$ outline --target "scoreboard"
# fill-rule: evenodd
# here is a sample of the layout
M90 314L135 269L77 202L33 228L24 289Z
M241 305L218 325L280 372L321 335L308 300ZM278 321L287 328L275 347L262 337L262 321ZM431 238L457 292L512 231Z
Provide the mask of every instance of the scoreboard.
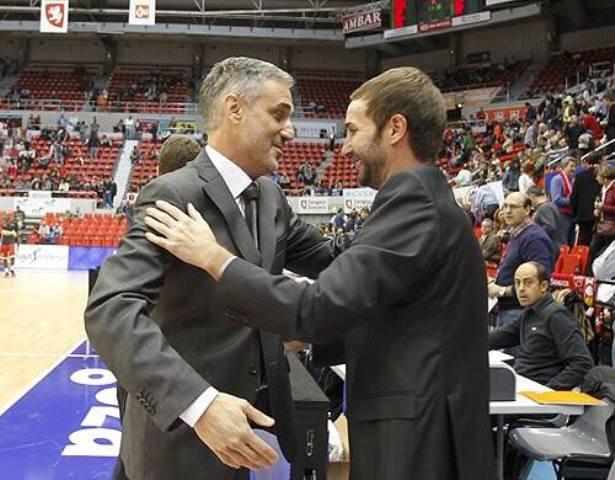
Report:
M410 25L418 25L419 31L427 31L440 28L445 28L451 26L452 18L464 15L472 14L480 12L484 0L391 0L391 28L399 28Z

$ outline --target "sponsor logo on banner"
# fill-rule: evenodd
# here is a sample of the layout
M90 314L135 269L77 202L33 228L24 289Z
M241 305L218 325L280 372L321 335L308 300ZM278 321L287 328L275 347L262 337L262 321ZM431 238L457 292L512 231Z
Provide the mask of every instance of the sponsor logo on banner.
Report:
M527 108L523 105L519 106L496 109L484 110L485 113L488 119L493 120L505 120L512 119L525 118Z
M418 33L418 29L417 25L410 25L401 28L385 30L384 33L384 39L389 39L417 34Z
M69 9L68 0L42 0L41 5L40 32L47 33L67 33L68 29L68 17Z
M19 197L15 199L15 207L19 207L28 216L43 217L46 212L61 213L70 210L71 206L71 200L63 198L41 198Z
M155 19L156 7L155 0L131 0L130 4L129 19L129 25L155 25Z
M353 210L359 210L366 207L370 209L377 192L376 190L369 188L359 188L357 189L345 189L343 193L344 203L344 208L347 213Z
M287 199L294 212L298 214L323 214L336 213L338 209L344 206L343 197L288 197Z
M423 23L419 24L419 32L426 32L452 27L452 21L449 17L449 19L445 19L438 21L427 23Z
M491 13L488 11L484 11L486 12L482 12L454 17L452 20L452 26L458 26L471 24L484 22L489 21L491 17Z
M381 9L375 9L364 12L351 14L342 16L343 32L345 34L379 28L382 26L381 13Z
M15 262L18 269L26 269L63 270L68 270L69 246L43 245L25 245L20 245L17 249Z

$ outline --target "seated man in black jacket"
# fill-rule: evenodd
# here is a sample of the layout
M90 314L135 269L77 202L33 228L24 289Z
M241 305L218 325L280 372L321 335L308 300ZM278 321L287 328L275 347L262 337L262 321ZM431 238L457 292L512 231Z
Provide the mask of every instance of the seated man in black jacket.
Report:
M571 389L581 384L585 375L594 365L577 321L571 312L562 305L555 303L548 291L549 283L547 274L543 266L536 262L527 262L519 266L515 272L514 279L515 290L518 300L524 311L517 319L491 332L489 336L489 349L497 349L520 345L520 351L514 362L514 370L521 375L556 390L564 390Z

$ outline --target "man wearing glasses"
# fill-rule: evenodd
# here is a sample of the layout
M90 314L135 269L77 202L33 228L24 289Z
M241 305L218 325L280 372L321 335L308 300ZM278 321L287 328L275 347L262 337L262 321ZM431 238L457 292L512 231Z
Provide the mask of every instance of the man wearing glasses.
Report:
M514 293L514 273L521 264L532 261L542 264L549 278L555 262L554 248L551 240L542 228L533 222L530 217L531 209L531 199L523 193L516 192L508 195L503 205L504 218L510 232L510 239L508 243L494 282L488 284L488 293L490 298L498 298L498 314L497 327L503 326L515 320L523 310Z

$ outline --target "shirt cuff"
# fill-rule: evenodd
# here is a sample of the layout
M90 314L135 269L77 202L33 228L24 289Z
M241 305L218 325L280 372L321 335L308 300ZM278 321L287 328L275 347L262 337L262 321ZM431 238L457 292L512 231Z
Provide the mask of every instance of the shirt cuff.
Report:
M226 260L222 266L219 273L219 274L221 278L227 268L230 264L231 262L237 258L236 256L232 256Z
M196 423L209 407L218 394L218 390L210 386L180 415L180 418L191 427L193 428Z

